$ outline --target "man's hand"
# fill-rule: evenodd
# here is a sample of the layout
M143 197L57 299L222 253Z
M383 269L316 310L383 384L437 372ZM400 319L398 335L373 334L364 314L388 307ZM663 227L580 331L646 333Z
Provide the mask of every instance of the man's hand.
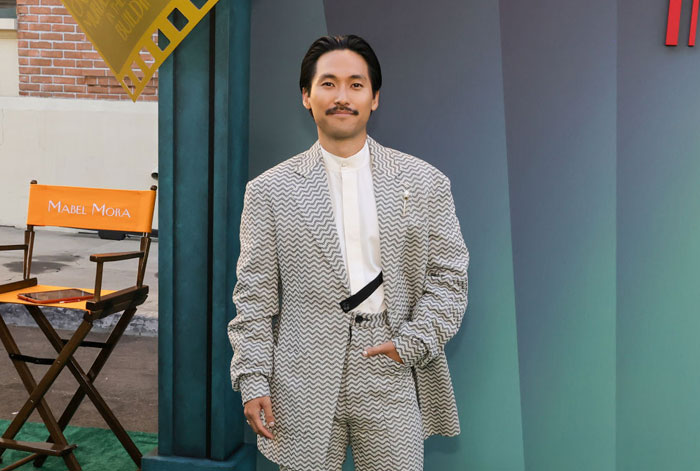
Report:
M244 414L247 419L247 422L256 434L272 440L274 437L270 430L263 425L260 412L263 412L268 427L274 427L274 417L272 413L271 402L269 396L255 398L250 400L244 404Z
M403 361L396 350L394 343L390 340L379 345L365 348L361 354L365 357L371 357L379 354L383 354L387 356L398 363L403 364Z

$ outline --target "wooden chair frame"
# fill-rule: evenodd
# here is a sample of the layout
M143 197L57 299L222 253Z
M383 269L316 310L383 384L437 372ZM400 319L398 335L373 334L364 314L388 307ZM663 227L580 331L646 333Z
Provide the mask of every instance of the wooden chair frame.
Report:
M38 305L23 304L58 354L57 358L37 358L22 354L0 314L0 338L28 393L29 397L0 438L0 461L5 450L10 449L30 452L30 455L0 470L10 471L34 460L34 467L40 467L48 456L61 456L70 471L79 471L81 468L73 452L77 445L68 443L63 432L85 397L89 398L136 465L140 468L142 455L112 411L94 386L95 381L136 312L136 308L146 300L149 288L143 284L151 242L150 233L142 233L139 251L90 255L90 260L96 263L94 297L86 303L86 310L81 323L69 339L61 339ZM104 263L139 258L135 285L101 296L103 267ZM64 367L68 368L80 386L57 421L44 398ZM37 278L31 278L32 257L35 235L34 227L29 224L24 234L24 243L15 245L0 245L0 251L24 251L23 280L0 285L0 294L37 286ZM26 442L13 440L36 408L49 432L46 442ZM94 321L119 312L123 313L104 343L84 340L92 328ZM73 356L79 347L99 348L100 352L86 373ZM38 384L26 363L50 365ZM156 191L156 187L152 185L151 190Z

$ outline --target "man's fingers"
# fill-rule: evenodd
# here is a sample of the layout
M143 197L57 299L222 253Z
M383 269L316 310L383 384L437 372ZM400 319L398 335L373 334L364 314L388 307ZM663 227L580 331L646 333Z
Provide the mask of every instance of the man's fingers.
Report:
M265 408L269 408L271 415L271 403L269 397L263 397L252 400L245 404L244 413L248 423L256 434L263 436L270 439L274 438L270 431L265 428L262 421L261 413Z
M253 431L257 434L257 430L256 432L255 427L253 420L253 416L248 414L248 409L245 409L244 412L244 416L245 414L247 424L250 426Z
M263 403L263 409L265 418L265 422L266 422L268 427L273 427L275 423L274 419L274 415L273 415L271 406L271 402L272 401L268 400L264 402Z
M255 404L247 404L244 410L244 414L246 418L246 421L255 433L258 434L257 424L254 418L260 414L255 412L259 410L257 406L257 400Z
M398 363L403 364L403 360L399 356L394 344L392 341L387 341L377 346L367 347L362 351L362 356L367 358L375 356L381 354L385 355Z
M375 347L365 347L365 348L362 352L362 356L367 358L372 357L381 353L384 353L386 344L386 342L382 344L374 346Z
M263 424L260 414L256 414L258 415L250 422L255 425L253 428L255 432L259 435L263 436L270 439L274 438L272 434Z

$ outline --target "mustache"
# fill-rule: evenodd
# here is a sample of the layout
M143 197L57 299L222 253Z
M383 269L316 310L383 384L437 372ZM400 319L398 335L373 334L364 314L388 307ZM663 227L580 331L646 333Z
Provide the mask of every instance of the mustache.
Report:
M347 111L351 113L353 115L358 115L359 113L358 111L348 107L340 105L337 105L332 108L328 109L325 113L327 115L333 114L338 112L341 111Z

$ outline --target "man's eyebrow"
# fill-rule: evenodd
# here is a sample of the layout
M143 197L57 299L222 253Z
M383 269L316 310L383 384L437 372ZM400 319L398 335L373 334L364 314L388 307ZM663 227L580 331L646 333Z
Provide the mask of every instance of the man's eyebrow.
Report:
M332 79L337 80L338 78L334 74L326 73L321 75L320 75L318 79L316 80L321 81L327 79ZM350 76L350 79L357 79L366 80L365 76L361 74L355 74Z

